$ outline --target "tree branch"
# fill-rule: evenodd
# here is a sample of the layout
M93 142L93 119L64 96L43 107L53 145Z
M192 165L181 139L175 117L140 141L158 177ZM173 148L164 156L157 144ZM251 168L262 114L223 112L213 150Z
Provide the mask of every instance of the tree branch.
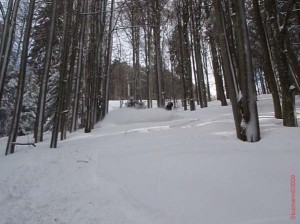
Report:
M12 142L13 145L19 145L24 146L29 145L27 146L32 146L36 147L35 143L22 143Z

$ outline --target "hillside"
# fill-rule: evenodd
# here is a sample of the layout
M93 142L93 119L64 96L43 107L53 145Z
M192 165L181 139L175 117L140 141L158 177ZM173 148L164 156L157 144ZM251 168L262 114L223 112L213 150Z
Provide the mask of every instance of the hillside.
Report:
M291 176L295 174L298 187L300 174L300 128L287 128L282 126L282 122L273 118L271 97L265 94L259 98L258 105L262 139L259 143L247 143L237 140L235 136L231 107L221 107L218 102L211 103L209 107L192 112L180 109L171 111L156 109L137 110L125 108L112 110L103 122L99 123L92 133L84 134L82 130L69 135L66 141L60 143L58 149L49 149L49 140L51 136L47 134L45 142L38 144L36 148L18 146L15 154L4 157L6 138L0 139L0 224L35 224L39 223L80 224L234 224L286 224L300 222L300 212L296 213L296 220L291 220L292 205L291 184ZM296 208L300 206L300 191L296 188ZM17 140L27 142L32 137L23 137ZM298 119L300 112L300 102L298 98Z

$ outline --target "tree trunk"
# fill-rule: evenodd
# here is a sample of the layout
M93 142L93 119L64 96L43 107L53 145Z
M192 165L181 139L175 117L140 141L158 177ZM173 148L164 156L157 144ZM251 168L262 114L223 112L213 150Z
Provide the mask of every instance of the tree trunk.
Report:
M104 37L106 26L106 16L107 0L100 0L99 18L98 25L99 23L98 32L98 36L97 40L98 52L97 59L98 57L98 70L97 68L98 74L98 79L99 79L97 88L99 89L98 96L98 100L97 109L98 107L97 121L98 121L104 118L105 110L106 106L105 105L103 91L103 87L105 80L104 81L105 76L104 59Z
M165 103L163 99L163 95L162 82L163 79L162 74L162 62L161 41L161 17L160 13L161 8L161 4L159 0L154 0L152 4L153 9L154 25L154 37L155 57L155 65L156 81L157 89L156 87L157 106L160 107L164 107Z
M221 4L218 0L213 0L213 6L215 10L215 14L216 26L220 45L224 71L225 79L232 107L237 137L242 140L245 140L242 131L241 126L241 122L242 118L241 115L241 111L237 101L237 94L238 94L235 82L235 78L234 73L233 66L231 65L230 58L231 57L228 51L228 47L225 30L224 24L224 20Z
M201 46L200 32L201 30L201 17L200 19L201 13L201 9L200 2L196 2L200 4L195 4L194 6L190 5L192 29L192 34L194 38L195 59L196 64L197 84L199 90L200 104L201 108L206 107L207 107L206 87L205 86L203 66L201 51L202 51ZM185 9L188 6L184 6Z
M8 9L5 21L4 28L1 40L0 55L0 106L1 108L1 104L3 95L4 84L7 71L8 63L9 65L9 60L13 44L13 38L16 25L16 21L18 9L19 8L20 0L16 0L13 5L13 0L10 0L8 4Z
M59 70L60 76L59 87L59 91L57 101L57 106L54 118L54 121L51 141L50 148L57 148L57 144L59 131L62 133L60 139L62 140L66 138L66 134L65 125L66 119L68 119L68 112L67 107L68 103L66 101L67 89L68 65L70 41L71 23L72 10L73 0L64 0L64 18L63 37L61 51L61 61Z
M38 102L36 119L35 128L35 132L34 136L36 144L37 143L43 141L43 128L45 121L44 115L45 111L46 97L49 74L50 69L52 52L53 46L53 42L55 33L55 29L57 5L57 0L52 1L52 12L51 19L50 32L49 36L47 49L46 54L46 59L44 67L44 72L42 77L40 89L39 94L39 98Z
M243 120L245 132L245 140L249 142L256 142L260 140L260 131L256 100L256 94L254 77L252 65L252 60L251 56L249 39L244 4L244 0L238 0L237 3L237 10L236 21L238 29L236 30L236 34L237 49L239 53L238 56L239 71L241 76L240 79L241 88L242 96L242 108Z
M107 46L106 63L106 65L104 71L104 75L103 84L102 91L103 89L102 96L104 97L102 111L103 109L102 115L103 117L101 118L104 118L108 112L109 94L109 85L111 70L112 49L113 45L113 27L115 22L114 19L114 0L112 0L111 3L111 8L109 24L109 29L108 34L109 34Z
M185 73L188 80L188 92L189 96L190 110L193 111L197 108L195 108L194 94L192 77L191 62L189 34L188 33L189 13L189 0L185 0L183 5L182 12L182 17L183 23L182 27L183 35L184 61Z
M285 39L285 45L287 58L290 65L290 71L291 71L294 82L299 93L300 91L300 67L297 56L296 56L292 47L291 39L290 38L288 34L286 35L288 35Z
M282 113L280 99L278 91L277 84L275 79L275 75L272 66L272 61L271 63L272 58L269 50L267 37L264 28L260 12L259 4L258 0L253 0L253 4L254 16L260 38L258 39L262 49L263 59L263 66L265 73L266 79L269 85L272 94L273 104L274 108L275 118L280 119L282 119Z
M28 53L30 38L31 28L34 10L35 4L35 0L30 0L26 26L24 36L22 51L21 62L19 74L19 80L16 100L14 113L12 125L11 130L7 144L6 151L6 155L8 155L14 153L15 147L14 142L16 142L18 131L19 126L19 122L22 110L23 96L25 84L26 71L27 67Z
M202 49L203 51L203 62L206 79L206 85L207 95L207 99L210 103L211 99L211 96L210 85L209 81L208 66L207 52L207 48L205 44L203 43Z
M297 119L295 111L294 96L294 90L292 87L292 81L291 76L289 72L289 67L285 46L285 38L287 38L287 24L294 5L296 1L292 0L288 2L287 11L282 22L280 19L280 15L277 12L276 6L276 2L273 0L265 0L265 7L267 11L269 18L271 22L271 29L275 38L274 39L275 43L274 48L274 55L275 61L277 65L278 73L282 95L282 104L283 124L284 126L293 127L297 126Z
M217 52L217 46L214 39L211 34L211 36L209 37L210 41L211 50L212 58L213 72L216 86L217 98L217 99L221 101L221 105L224 106L228 106L224 90L223 81L220 68L219 63Z
M183 89L183 99L182 99L184 110L187 110L187 98L186 81L185 72L184 59L183 40L183 35L181 17L181 12L179 3L178 2L177 9L177 16L178 24L177 26L179 38L179 53L180 57L179 61L180 67L181 80Z
M148 108L151 108L152 106L152 99L151 76L150 78L151 72L151 27L149 26L145 27L144 28L144 32L145 50L145 63L146 67L147 83L147 102ZM147 8L147 18L146 20L149 25L150 22L150 10L151 9Z
M82 16L80 30L79 44L78 55L76 70L75 89L73 107L71 121L71 132L73 132L77 130L78 115L79 108L80 92L80 88L82 76L83 55L84 51L83 52L85 45L84 46L85 40L85 33L87 17L86 16ZM82 4L83 6L81 7L83 7L81 11L83 13L87 12L88 8L87 0L84 0Z

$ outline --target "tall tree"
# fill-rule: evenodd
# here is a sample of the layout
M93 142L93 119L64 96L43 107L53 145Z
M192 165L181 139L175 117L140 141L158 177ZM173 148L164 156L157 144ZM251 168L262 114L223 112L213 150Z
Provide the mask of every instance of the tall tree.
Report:
M205 85L204 70L202 52L201 33L203 16L202 9L202 1L196 0L191 0L190 3L191 22L192 24L192 35L194 38L195 61L196 65L197 83L197 85L199 89L200 105L203 109L203 107L207 107L207 89ZM187 5L183 7L188 7Z
M15 142L17 138L19 123L21 113L22 109L23 96L25 83L25 79L27 67L28 53L29 46L30 40L30 36L34 11L35 5L35 0L30 0L28 13L26 26L25 29L23 43L22 51L21 62L19 73L19 81L18 85L16 101L15 106L15 110L12 125L11 130L7 144L6 151L6 155L8 155L14 153L15 146Z
M182 42L184 50L184 64L186 76L188 80L188 90L189 98L190 110L193 111L196 109L195 107L193 82L192 77L192 70L191 65L192 67L191 58L191 53L189 35L188 27L190 15L189 6L192 3L188 0L184 0L182 6L182 20L183 42ZM202 53L200 52L195 52L200 54ZM204 70L201 67L202 71Z
M252 61L250 47L247 23L246 22L246 17L245 4L244 0L237 1L236 17L236 21L238 29L236 31L236 38L238 54L238 59L240 75L241 75L240 80L241 90L242 94L241 99L242 103L243 127L245 131L244 135L246 141L251 142L256 142L260 140L260 131L256 100L256 94L254 77L252 65Z
M109 86L111 70L112 51L113 45L113 31L115 24L115 19L116 19L114 15L115 9L115 1L111 0L110 9L110 15L108 31L106 52L105 59L106 57L105 63L103 76L104 76L102 84L102 95L103 99L102 103L102 118L104 118L108 112L109 100Z
M225 27L224 15L223 14L221 2L217 0L213 0L214 14L216 29L218 33L218 40L220 47L221 56L223 64L222 64L224 72L225 79L228 90L233 112L236 132L237 137L242 140L245 140L245 136L242 130L241 123L242 119L241 110L240 106L237 101L238 93L237 85L235 81L235 72L232 65L232 60L231 55L229 52L228 37L226 36Z
M77 130L78 116L80 101L80 90L82 77L83 69L83 62L85 43L86 34L85 29L86 31L87 18L88 17L84 16L88 9L88 0L83 0L82 5L80 27L79 39L78 48L77 62L75 74L75 82L74 86L75 86L74 94L73 107L71 119L71 126L70 131L73 132Z
M69 57L69 48L71 41L71 21L73 8L73 1L69 0L64 0L64 17L63 37L61 49L61 61L59 70L60 76L59 87L59 91L57 99L57 105L55 114L51 141L50 146L52 148L57 148L58 135L60 131L62 140L66 138L66 130L65 124L69 110L68 112L67 108L68 102L66 102L67 88L68 63Z
M154 39L155 59L154 64L155 64L156 82L156 93L157 103L158 107L164 107L165 103L163 93L163 87L162 60L161 39L161 18L162 6L165 2L158 0L153 0L152 3L152 11L153 25Z
M260 11L259 3L258 0L253 0L253 4L254 16L259 36L259 42L261 46L262 50L263 60L263 68L265 72L265 75L271 91L272 95L273 102L275 115L275 118L281 119L282 117L282 113L280 100L279 93L276 82L271 60L272 60L271 52L269 51L267 35L266 35Z
M289 20L293 9L296 2L296 0L291 0L286 3L286 10L284 14L279 13L277 6L277 2L274 0L265 0L264 2L266 11L268 16L268 20L270 24L270 29L274 38L275 43L273 47L274 51L274 57L277 67L281 90L282 96L282 105L283 125L293 127L297 126L297 120L295 111L294 92L292 77L290 73L288 60L286 52L285 43L287 36Z
M16 25L17 13L19 8L20 2L20 0L9 0L8 5L7 12L4 23L4 28L1 39L0 52L0 107L1 105L2 97L3 95L4 83L6 75L11 52L13 44L13 37Z
M47 49L46 52L46 59L44 67L44 70L41 82L39 97L38 103L36 120L35 129L35 142L39 142L43 141L43 131L44 131L43 127L45 123L45 109L46 99L47 87L50 69L52 53L53 49L53 44L55 32L55 28L57 11L57 0L53 0L52 5L52 10L50 30Z

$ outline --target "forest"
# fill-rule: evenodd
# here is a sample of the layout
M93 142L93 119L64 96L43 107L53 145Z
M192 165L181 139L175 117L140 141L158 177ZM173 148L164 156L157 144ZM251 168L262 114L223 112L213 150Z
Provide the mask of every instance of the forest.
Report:
M218 100L222 106L231 106L234 119L236 138L248 142L257 142L261 139L257 103L257 94L271 94L274 107L274 117L279 120L287 127L298 127L295 100L300 91L300 0L123 0L0 0L0 137L8 136L6 155L14 153L17 137L21 134L33 134L35 143L42 142L44 133L50 130L51 136L50 148L57 148L58 142L67 139L67 134L83 128L85 133L92 132L96 123L104 119L108 112L109 100L125 100L131 96L138 101L145 101L148 108L153 107L152 102L156 100L158 108L164 108L167 101L173 101L175 105L180 104L186 110L192 111L207 107L209 101Z

